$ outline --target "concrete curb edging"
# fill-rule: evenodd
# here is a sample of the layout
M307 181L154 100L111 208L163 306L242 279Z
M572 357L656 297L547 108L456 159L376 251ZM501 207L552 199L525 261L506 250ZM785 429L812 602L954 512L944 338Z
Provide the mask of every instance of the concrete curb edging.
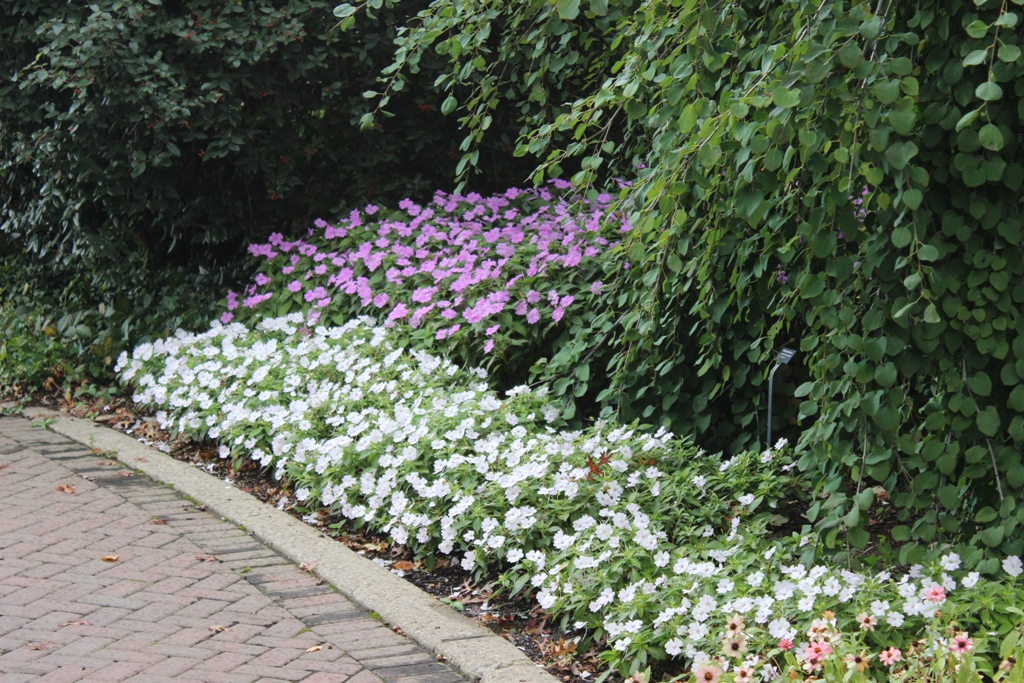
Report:
M28 419L55 418L48 426L53 431L89 447L113 452L122 463L204 504L208 510L244 528L256 538L296 564L306 563L313 566L316 574L358 605L381 616L389 624L401 628L407 636L429 651L443 656L449 664L468 677L480 679L481 683L559 683L557 679L531 660L515 646L472 619L461 614L387 570L295 518L212 476L125 435L92 422L47 409L27 408L22 412Z

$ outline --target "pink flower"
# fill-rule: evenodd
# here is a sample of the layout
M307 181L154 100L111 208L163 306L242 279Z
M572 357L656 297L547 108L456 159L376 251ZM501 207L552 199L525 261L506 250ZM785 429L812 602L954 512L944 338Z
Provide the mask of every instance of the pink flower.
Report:
M604 283L600 281L597 281L591 284L590 290L592 294L597 294L603 289Z
M389 295L385 293L378 293L373 299L373 303L378 309L386 305L389 299Z
M379 207L375 205L371 204L366 206L364 210L367 215L373 215L377 213L379 209Z
M258 273L255 279L256 283L261 286L268 284L271 281L270 278L263 273Z
M779 640L777 647L782 650L785 651L791 650L794 646L793 640L787 638L783 638Z
M515 314L522 316L527 314L529 303L525 300L523 300L518 303L514 309Z
M951 652L955 655L959 656L971 651L974 647L974 639L969 637L967 632L958 632L952 639L949 646Z
M531 290L527 293L526 298L527 302L534 304L538 303L541 299L541 294L535 290Z
M409 310L404 303L398 303L394 308L389 315L388 320L391 321L397 320L409 314Z
M302 288L302 283L297 280L293 280L287 287L289 291L294 293L300 291Z
M560 307L556 307L553 311L551 316L556 322L561 320L564 314L564 310Z
M902 659L902 654L900 649L893 647L891 647L882 651L878 654L878 658L881 663L887 666L891 666Z
M485 331L486 336L490 336L494 334L500 327L500 325L494 325L494 326L487 328Z
M317 301L316 305L321 308L325 307L330 304L332 300L329 296L318 301Z
M533 308L528 312L527 317L527 322L531 324L537 323L540 319L540 313L537 308Z
M224 312L220 318L220 322L223 324L228 324L234 318L233 313L229 312Z
M485 353L490 353L493 348L495 343L493 339L488 339L485 343L483 348Z
M565 308L572 304L575 300L572 295L567 295L562 297L558 304L561 308Z
M944 602L946 598L945 590L943 586L936 585L928 588L924 595L924 599L930 602L937 604Z

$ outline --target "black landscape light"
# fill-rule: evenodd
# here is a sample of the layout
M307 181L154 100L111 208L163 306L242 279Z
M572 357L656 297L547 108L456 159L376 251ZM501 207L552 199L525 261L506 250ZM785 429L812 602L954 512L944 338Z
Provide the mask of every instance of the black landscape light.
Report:
M774 374L782 365L787 364L793 359L796 354L794 350L784 347L777 356L776 363L770 372L769 379L768 413L767 420L767 438L766 449L771 449L773 393L773 388Z

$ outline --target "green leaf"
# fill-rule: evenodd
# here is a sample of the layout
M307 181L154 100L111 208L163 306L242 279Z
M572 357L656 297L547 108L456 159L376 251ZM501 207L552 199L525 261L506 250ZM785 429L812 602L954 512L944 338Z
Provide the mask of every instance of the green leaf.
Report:
M963 66L973 66L981 64L985 62L988 56L988 48L984 49L980 49L970 52L963 60Z
M890 361L876 367L874 374L875 379L878 384L885 388L890 388L895 384L897 377L897 373L895 365Z
M992 507L986 506L978 511L973 520L984 525L998 518L998 514Z
M450 94L443 102L441 108L441 112L446 115L451 113L455 109L457 105L457 101L455 97Z
M978 39L985 37L989 30L989 25L984 23L979 20L973 20L966 28L968 35L973 38Z
M1000 525L983 530L980 535L982 541L989 547L996 547L1000 545L1004 538L1004 530Z
M1013 29L1017 24L1019 19L1016 13L1012 12L1002 12L995 22L996 26Z
M970 389L975 395L986 397L991 394L992 386L992 382L987 373L981 372L969 378L967 382Z
M990 81L979 84L975 90L975 95L980 99L987 102L995 101L1001 99L1003 95L1003 90L997 83Z
M887 160L894 169L901 170L905 168L909 162L911 158L917 154L918 150L914 142L899 142L889 147L885 154Z
M679 126L679 131L685 134L693 130L696 125L697 119L696 111L694 105L691 103L685 106L680 115L678 127Z
M907 189L903 194L902 199L903 204L910 210L916 210L920 205L923 199L923 193L919 190L915 188Z
M940 318L934 304L930 303L926 308L923 314L923 318L925 322L934 324L940 322Z
M564 20L570 21L575 19L579 16L580 0L558 0L556 7L559 17Z
M1024 412L1024 385L1018 385L1010 394L1008 401L1010 407L1019 412Z
M906 107L892 112L889 116L889 122L895 132L901 135L907 135L912 131L915 124L917 116L915 111L911 107Z
M894 246L898 248L903 248L909 245L913 239L913 233L906 227L901 226L892 231L891 240Z
M805 80L811 84L816 84L824 80L828 75L830 71L828 63L818 59L814 59L807 63L805 70Z
M900 91L900 86L898 81L891 79L877 81L871 90L879 101L886 105L891 104L898 99Z
M1018 46L1009 44L1002 44L997 53L999 59L1004 62L1011 63L1017 61L1021 54L1021 50Z
M976 109L964 114L957 123L955 128L956 132L960 132L964 128L968 126L976 120L981 113L981 109Z
M978 136L982 146L991 151L998 151L1002 149L1005 143L1003 136L998 127L992 124L988 124L979 129Z
M849 69L855 69L863 62L863 57L860 46L854 43L849 43L838 51L838 58L843 65Z
M937 248L930 244L925 244L920 247L917 255L919 260L929 262L936 261L939 257L939 252Z
M913 64L909 58L903 57L899 57L889 61L888 63L893 73L901 76L905 76L909 74L913 71Z
M879 35L883 26L882 17L878 16L875 16L863 22L862 22L859 28L859 32L866 40L875 40Z
M781 86L775 89L772 95L774 103L779 107L788 109L797 106L800 101L800 94L798 90L789 89Z
M590 11L596 16L606 16L608 12L608 0L590 0Z
M998 433L1000 426L1000 420L998 412L994 406L988 406L984 410L979 412L976 419L977 425L980 431L987 436L993 437Z
M343 4L336 6L333 11L334 16L340 19L344 19L352 15L357 11L356 7L348 3L343 3Z
M899 542L904 542L909 541L911 533L910 527L905 525L898 525L893 527L890 533L892 540Z

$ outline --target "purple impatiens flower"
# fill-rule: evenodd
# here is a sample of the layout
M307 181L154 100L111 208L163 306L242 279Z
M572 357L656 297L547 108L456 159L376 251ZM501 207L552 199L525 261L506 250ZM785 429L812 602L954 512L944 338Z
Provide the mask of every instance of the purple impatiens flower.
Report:
M399 212L386 215L375 205L352 211L336 225L317 218L307 238L287 239L280 233L271 234L267 244L249 246L249 253L267 263L241 301L237 293L228 297L228 310L259 314L275 290L301 294L311 316L336 321L338 312L378 311L392 325L425 326L439 341L457 334L480 338L486 354L496 348L496 335L515 334L515 327L501 325L510 313L534 326L547 316L558 323L580 299L601 294L605 283L589 279L607 269L605 264L620 233L631 229L623 216L608 212L613 196L604 193L591 200L575 194L572 184L560 181L540 190L511 189L499 195L436 193L432 201L422 206L407 198L398 203Z

